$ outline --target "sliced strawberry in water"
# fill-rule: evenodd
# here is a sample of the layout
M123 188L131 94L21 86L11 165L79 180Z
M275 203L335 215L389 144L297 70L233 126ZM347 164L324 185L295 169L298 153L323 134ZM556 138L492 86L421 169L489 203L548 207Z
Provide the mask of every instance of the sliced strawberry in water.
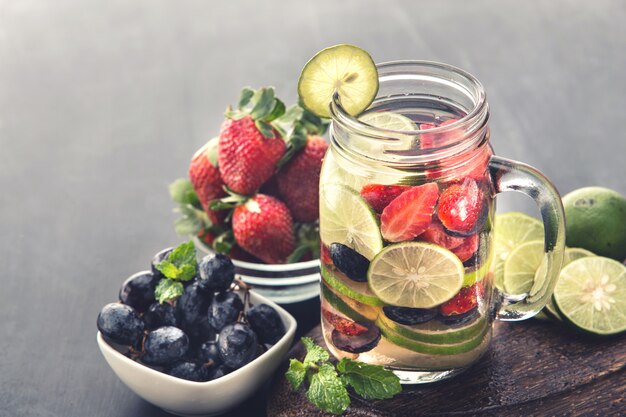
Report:
M474 234L482 225L486 217L485 195L475 180L471 179L467 179L462 182L450 185L447 189L442 192L438 207L438 218L446 229L462 236L468 236Z
M417 238L422 241L436 244L450 250L456 248L464 243L464 238L449 235L439 221L435 218L424 232Z
M377 213L381 213L386 206L397 197L409 188L409 186L397 185L367 184L362 188L360 194Z
M328 247L322 243L320 243L320 260L323 265L331 265L334 263L333 262L330 255L330 251Z
M383 211L381 217L381 230L383 238L390 242L398 242L411 240L425 231L431 223L434 208L437 202L439 195L438 187L436 183L429 183L423 185L411 187L391 202Z
M441 147L455 142L461 139L463 135L463 131L459 129L455 129L447 132L435 133L423 133L420 137L420 149L429 149ZM447 126L457 121L459 119L449 119L436 126L435 124L425 123L420 124L420 130L430 129Z
M465 262L471 258L476 252L478 250L479 240L478 233L473 235L465 238L460 238L464 242L459 246L450 250L461 260L461 262Z
M340 333L349 336L354 336L362 334L367 332L368 328L358 323L334 313L326 309L322 309L322 313L324 318Z
M482 281L471 286L462 288L453 298L439 307L440 314L444 316L451 316L465 313L476 307L478 304L478 299L483 293L483 286Z

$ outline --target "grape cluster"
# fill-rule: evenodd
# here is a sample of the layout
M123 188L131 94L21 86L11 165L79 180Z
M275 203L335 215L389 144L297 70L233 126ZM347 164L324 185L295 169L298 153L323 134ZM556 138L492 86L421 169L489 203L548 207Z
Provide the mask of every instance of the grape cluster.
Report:
M234 289L235 269L230 259L222 254L205 256L198 265L198 275L185 283L184 292L176 299L159 304L155 297L155 288L163 276L155 265L167 259L173 248L168 248L158 253L152 260L151 270L134 274L125 281L120 290L118 303L110 303L103 307L97 319L97 327L108 342L128 347L127 355L138 362L178 378L201 382L217 379L247 364L265 352L268 346L276 343L285 333L285 327L277 311L268 305L263 304L253 305L248 301L248 288L244 289L243 299Z

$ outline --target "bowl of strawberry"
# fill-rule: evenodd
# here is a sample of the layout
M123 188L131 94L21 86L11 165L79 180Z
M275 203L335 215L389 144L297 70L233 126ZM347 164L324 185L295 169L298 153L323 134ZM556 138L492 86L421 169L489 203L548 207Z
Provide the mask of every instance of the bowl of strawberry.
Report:
M211 139L195 152L189 165L188 177L176 180L168 189L180 215L174 224L178 234L193 237L198 249L207 253L222 253L232 258L237 273L245 283L253 286L257 292L280 304L296 303L316 297L319 293L319 200L318 185L323 158L328 146L323 137L327 126L323 120L297 105L287 108L276 96L272 87L257 90L243 89L236 109L228 107L218 136Z

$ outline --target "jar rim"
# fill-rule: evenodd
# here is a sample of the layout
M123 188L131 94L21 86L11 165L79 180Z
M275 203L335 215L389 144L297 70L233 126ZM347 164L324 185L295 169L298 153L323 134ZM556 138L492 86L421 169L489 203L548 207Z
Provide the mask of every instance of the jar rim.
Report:
M405 130L397 130L380 128L360 121L354 116L350 115L342 106L338 92L334 92L330 106L332 119L340 122L350 128L365 133L369 136L389 139L395 135L415 135L427 133L443 133L447 131L456 129L469 123L482 113L487 104L485 91L479 80L468 72L457 67L447 64L434 61L418 60L396 60L376 64L379 76L379 82L390 76L403 74L408 75L415 72L408 70L417 67L439 69L460 76L473 91L472 98L474 105L464 116L447 125L425 129ZM453 80L447 80L448 83L453 84ZM465 88L468 93L472 92Z

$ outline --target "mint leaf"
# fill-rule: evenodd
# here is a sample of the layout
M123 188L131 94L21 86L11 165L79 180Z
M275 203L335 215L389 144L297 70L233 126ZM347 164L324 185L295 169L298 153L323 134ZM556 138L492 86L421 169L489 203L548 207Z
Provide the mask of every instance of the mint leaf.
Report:
M316 344L311 338L307 337L303 337L301 340L305 346L307 351L304 361L305 366L315 365L319 362L324 362L329 360L329 353L324 349L320 346Z
M326 363L319 367L319 371L312 376L309 388L307 392L307 396L310 401L323 411L333 414L339 415L343 413L350 404L350 399L347 391L341 380L338 376L333 365Z
M344 357L337 365L337 370L340 372L342 380L349 384L355 391L359 395L363 398L368 400L375 399L387 399L392 397L402 391L399 379L393 372L386 370L381 366L370 365L352 360Z
M155 290L155 297L159 303L163 303L167 301L171 301L181 296L184 292L184 288L182 283L178 282L165 278L160 280Z
M306 375L306 368L303 363L296 359L290 359L290 363L288 371L285 374L286 379L287 379L295 390L299 389L299 388L303 382Z
M178 246L171 252L168 258L156 265L157 269L162 272L164 276L173 280L186 281L190 280L195 277L197 270L197 266L195 246L191 240Z

